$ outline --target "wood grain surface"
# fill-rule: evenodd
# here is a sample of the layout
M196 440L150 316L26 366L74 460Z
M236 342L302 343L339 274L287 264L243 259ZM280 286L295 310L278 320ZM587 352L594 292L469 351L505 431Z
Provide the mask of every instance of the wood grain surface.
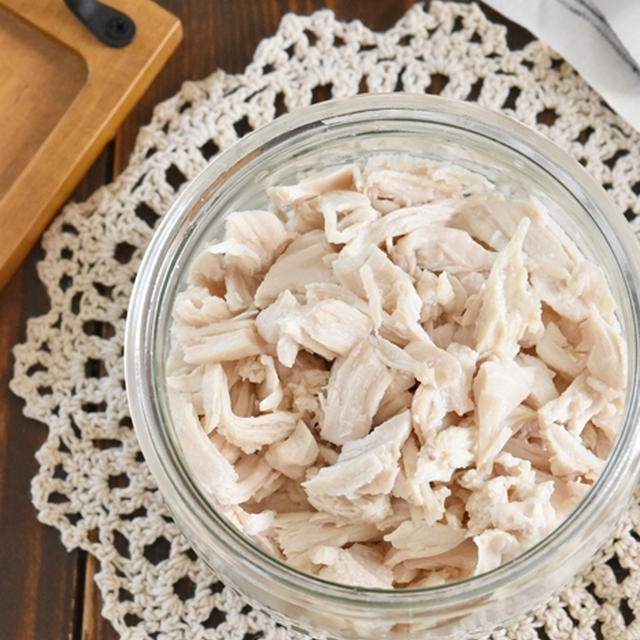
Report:
M22 416L22 402L8 391L7 384L12 374L11 345L23 340L26 320L47 310L46 294L37 277L36 264L41 252L37 246L0 294L0 638L11 640L114 640L118 635L100 615L101 601L93 577L98 569L96 561L81 551L66 552L60 540L58 532L39 523L29 497L29 484L38 467L33 455L46 436L46 427ZM184 81L201 79L219 67L231 73L241 71L251 59L255 47L262 38L274 33L282 16L289 11L306 14L323 7L331 8L341 20L358 18L371 28L381 30L389 28L412 4L411 0L218 0L161 0L160 4L179 17L183 24L184 38L173 56L120 127L115 138L97 160L73 195L75 200L84 200L99 186L109 181L122 170L133 147L138 128L149 121L155 104L172 96ZM509 38L519 47L531 38L526 31L509 24Z
M125 48L106 47L71 13L62 0L0 0L0 130L3 134L0 149L0 227L3 233L0 248L0 287L5 283L44 229L46 225L114 133L124 117L141 96L181 39L181 26L175 16L150 0L111 0L112 5L127 12L137 25L136 37Z

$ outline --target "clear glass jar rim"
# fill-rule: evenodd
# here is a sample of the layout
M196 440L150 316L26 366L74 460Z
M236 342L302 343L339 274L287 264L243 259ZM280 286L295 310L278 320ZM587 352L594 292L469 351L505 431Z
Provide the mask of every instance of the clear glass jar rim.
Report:
M349 602L355 606L394 608L400 606L443 606L494 592L506 583L525 577L547 565L562 561L562 547L587 523L592 515L613 509L612 500L602 488L614 489L620 485L622 475L633 471L633 462L638 460L638 402L628 402L623 429L605 467L593 488L569 517L547 537L526 552L490 572L457 582L423 589L383 590L356 588L332 583L302 572L269 555L233 527L211 506L188 474L161 424L162 419L155 401L155 384L153 379L154 325L165 290L155 283L162 283L171 259L168 249L175 240L176 229L194 218L206 198L207 189L245 158L256 156L264 145L278 144L289 136L310 134L352 120L374 120L399 116L428 121L447 127L467 130L513 150L536 163L584 203L585 199L602 213L622 250L629 278L640 284L639 248L626 223L600 187L579 164L541 135L502 115L472 104L436 96L400 94L369 94L325 102L286 114L245 137L217 156L182 192L159 225L145 254L132 292L125 337L125 372L128 400L137 435L147 462L163 493L177 491L183 503L177 507L177 519L191 527L203 527L229 549L244 554L242 561L264 575L310 594ZM640 342L640 304L633 288L629 293L634 318L633 335L627 335L635 349ZM638 376L634 370L630 383L636 386Z

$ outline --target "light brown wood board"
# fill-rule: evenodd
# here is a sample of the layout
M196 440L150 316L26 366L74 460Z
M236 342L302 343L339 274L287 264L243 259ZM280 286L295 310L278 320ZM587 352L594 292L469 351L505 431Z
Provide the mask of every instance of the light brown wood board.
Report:
M109 5L126 13L136 23L136 35L131 43L121 48L112 48L102 43L73 15L62 0L0 0L0 288L4 285L126 116L160 70L182 38L181 22L173 15L149 0L108 0Z

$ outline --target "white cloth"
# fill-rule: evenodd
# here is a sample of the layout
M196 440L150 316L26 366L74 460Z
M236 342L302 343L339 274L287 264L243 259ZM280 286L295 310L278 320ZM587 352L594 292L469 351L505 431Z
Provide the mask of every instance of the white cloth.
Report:
M607 102L615 110L636 129L640 132L640 0L485 0L485 2L508 18L526 28L561 54Z

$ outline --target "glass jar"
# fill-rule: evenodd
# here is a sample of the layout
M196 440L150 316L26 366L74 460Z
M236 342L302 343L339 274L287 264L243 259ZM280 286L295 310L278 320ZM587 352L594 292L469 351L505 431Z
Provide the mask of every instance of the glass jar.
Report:
M512 120L471 104L423 95L390 94L361 96L323 103L281 117L245 138L213 160L183 191L158 227L139 270L129 308L125 353L127 391L134 425L144 456L177 523L207 565L256 605L306 630L325 632L337 637L350 638L459 638L494 627L542 602L586 565L626 506L638 474L640 443L638 382L640 333L640 254L632 233L622 216L580 165L544 138ZM488 573L454 583L425 589L377 590L334 584L296 570L261 550L215 510L191 473L168 408L164 369L170 345L171 312L176 294L185 286L190 264L206 245L221 236L225 215L231 211L267 206L266 187L296 181L302 175L346 163L380 152L403 152L440 161L449 161L481 174L510 196L536 196L587 257L602 267L613 293L627 346L629 392L622 426L609 460L590 492L560 526L530 550Z

